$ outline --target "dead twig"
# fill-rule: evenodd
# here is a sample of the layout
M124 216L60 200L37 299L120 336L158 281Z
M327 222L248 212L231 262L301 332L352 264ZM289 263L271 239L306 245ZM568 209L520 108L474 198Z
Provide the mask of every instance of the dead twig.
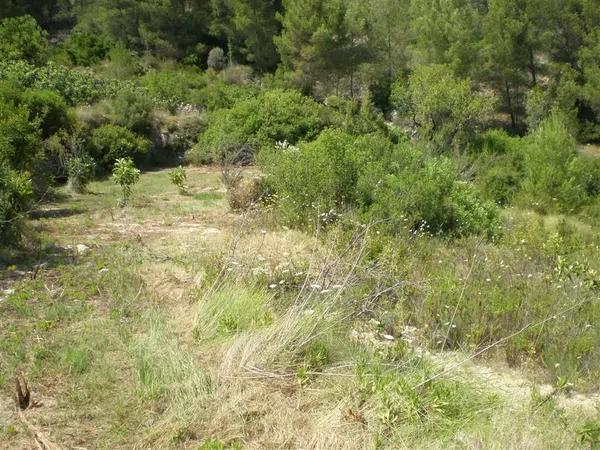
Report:
M36 407L41 406L41 403L34 401L31 396L31 392L25 378L21 375L17 375L15 378L15 385L16 393L15 398L18 417L25 426L34 439L37 446L40 450L61 450L61 447L53 443L44 435L42 431L31 423L25 416L24 411Z

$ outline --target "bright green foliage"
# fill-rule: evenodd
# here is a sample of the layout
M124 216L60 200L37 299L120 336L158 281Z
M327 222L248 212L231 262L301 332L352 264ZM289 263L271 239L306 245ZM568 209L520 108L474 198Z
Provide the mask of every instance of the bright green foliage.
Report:
M560 116L555 114L548 119L531 135L524 141L524 160L525 178L523 184L523 195L534 206L542 210L557 210L570 211L580 207L585 198L582 191L571 174L571 168L576 158L575 141L566 128Z
M132 193L132 188L139 180L140 172L130 158L118 158L114 164L112 172L112 178L115 184L121 187L121 196L119 200L119 206L124 207L128 203Z
M18 172L11 169L3 162L0 162L0 238L1 246L18 239L20 228L25 217L24 213L30 203L33 193L31 180L28 174L24 172Z
M111 167L116 159L131 158L144 154L151 148L151 142L147 139L134 133L128 129L117 125L108 124L95 129L92 133L90 140L90 145L92 153L96 160L106 168Z
M37 122L30 120L30 114L25 106L20 106L16 107L9 103L0 103L0 162L17 171L32 171L37 161L41 156L41 143L39 126Z
M483 234L491 237L497 234L499 224L497 211L493 204L482 199L472 185L459 181L456 169L450 160L443 158L424 159L416 153L400 149L400 151L408 152L395 170L383 175L372 193L373 203L369 213L373 219L384 220L384 227L391 233L399 233L404 230L436 234L466 235L471 234Z
M169 172L169 178L173 184L178 188L180 194L185 194L187 190L186 183L187 178L187 174L184 167L180 166Z
M298 148L291 146L282 146L274 149L268 148L261 154L260 161L267 171L267 183L275 193L278 207L285 221L299 225L315 224L320 220L326 222L330 219L334 219L345 210L356 202L355 186L359 177L360 162L365 158L369 158L369 146L354 142L356 138L339 130L326 130L313 142L302 145ZM364 136L361 141L370 143L374 141Z
M58 92L69 104L89 104L114 94L118 82L111 82L101 79L92 72L79 69L71 69L51 62L44 66L37 68L24 61L0 61L0 80L8 80L23 86L41 90L50 90Z
M72 156L67 162L68 183L71 190L78 193L82 193L85 192L87 184L91 181L95 171L95 162L88 154L81 154L83 155Z
M176 68L157 70L150 71L143 76L140 81L141 86L145 88L156 103L163 103L173 114L180 105L190 100L191 90L203 87L203 78L199 71L187 70L179 70Z
M438 151L445 151L450 149L464 147L473 137L480 127L489 117L493 107L493 99L475 92L469 80L454 77L446 66L438 65L434 66L422 66L415 70L408 80L408 84L398 83L394 86L393 98L400 111L411 117L420 134Z
M43 138L47 138L61 130L66 130L71 127L73 120L69 113L68 106L65 100L56 92L45 90L37 90L29 89L23 92L21 101L28 108L30 115L30 120L39 123Z
M153 117L152 110L154 105L151 99L145 92L135 89L124 88L118 92L116 96L106 102L108 113L108 117L112 123L126 128L132 132L142 135L150 136L153 128Z
M273 313L267 293L259 289L251 289L247 287L233 285L210 294L202 300L197 322L194 328L193 333L196 338L203 341L223 337L227 337L261 328L270 324L273 319Z
M204 132L199 141L188 154L189 160L196 164L224 161L250 162L256 153L262 146L272 146L279 141L286 141L293 144L301 140L313 138L323 126L321 106L311 99L295 91L272 90L250 99L238 102L230 109L217 111L210 116L208 129Z
M334 221L347 210L358 209L375 222L383 221L383 228L392 235L405 229L429 233L472 234L496 235L498 225L497 212L493 204L483 201L471 185L459 181L455 167L448 159L426 159L407 144L394 147L385 137L377 134L355 137L338 130L326 130L313 142L295 147L286 147L262 151L259 160L268 174L267 183L272 190L278 208L284 220L294 225L309 225Z
M32 63L42 63L46 58L48 50L48 35L46 31L41 28L33 17L29 16L20 16L22 17L6 18L0 22L0 57L7 60L25 59Z

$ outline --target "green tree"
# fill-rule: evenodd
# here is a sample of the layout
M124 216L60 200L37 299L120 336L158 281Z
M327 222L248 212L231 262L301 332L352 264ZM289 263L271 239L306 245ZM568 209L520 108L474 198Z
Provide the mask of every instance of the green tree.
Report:
M417 128L421 137L426 139L436 151L444 151L453 147L459 148L469 143L477 131L489 116L493 109L494 99L490 96L477 93L468 79L461 79L453 76L452 71L448 66L440 65L422 66L416 69L410 77L407 84L402 82L396 83L394 87L393 98L399 111L410 117Z
M279 16L283 27L281 35L274 39L280 54L286 74L297 86L306 92L312 91L318 82L328 85L339 93L343 81L349 82L350 95L354 94L354 75L358 66L370 59L367 35L363 29L352 27L348 19L346 2L339 0L288 0L283 2L285 13Z

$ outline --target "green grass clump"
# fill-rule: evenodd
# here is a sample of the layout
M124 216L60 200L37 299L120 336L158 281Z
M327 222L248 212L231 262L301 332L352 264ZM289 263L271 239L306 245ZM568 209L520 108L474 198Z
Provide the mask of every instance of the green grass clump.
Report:
M270 324L273 320L274 312L270 303L271 299L267 292L261 289L242 286L228 285L210 293L207 297L201 300L199 307L194 334L199 340L210 340L219 337L232 336L247 331L252 331Z

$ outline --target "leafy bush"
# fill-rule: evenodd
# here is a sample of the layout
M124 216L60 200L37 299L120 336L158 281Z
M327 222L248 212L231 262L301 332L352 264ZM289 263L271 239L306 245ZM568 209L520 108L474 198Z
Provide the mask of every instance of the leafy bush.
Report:
M178 188L180 194L185 194L187 189L185 184L187 179L187 174L185 170L181 165L169 172L169 178L172 183Z
M438 151L445 151L450 147L459 148L469 143L477 131L493 111L494 99L488 96L475 93L469 80L454 78L451 68L443 65L432 66L419 66L410 77L407 83L403 81L398 82L393 86L392 101L401 114L411 118L422 136Z
M40 63L44 61L47 55L48 49L48 35L46 31L41 28L33 17L29 16L20 16L22 17L6 18L0 22L0 57L7 60L20 59L25 59L33 63Z
M356 202L356 184L359 176L360 146L355 144L355 138L340 130L331 129L323 131L316 140L296 147L289 145L281 145L275 148L267 148L261 152L259 159L267 174L266 182L275 194L278 209L285 221L297 225L315 224L320 214L324 221ZM371 140L367 137L359 140Z
M78 193L85 192L87 184L90 182L94 174L95 168L95 162L88 154L79 155L71 157L67 162L68 182L69 188L73 191Z
M318 219L323 223L330 222L348 209L357 209L376 222L383 222L382 228L392 235L405 228L433 233L448 233L459 235L474 233L492 235L497 231L497 213L494 205L481 199L472 185L459 181L456 168L450 160L443 158L427 158L407 143L394 146L384 135L376 134L354 137L339 130L325 130L315 141L295 147L291 146L261 152L259 161L266 170L268 187L273 191L278 210L287 222L297 225L314 225Z
M105 58L113 45L104 37L88 33L76 32L71 34L61 43L61 49L67 56L72 64L80 66L90 66L96 64Z
M30 202L33 191L30 176L25 172L18 172L7 167L6 164L0 162L0 242L4 244L18 239L19 233L23 218L22 214L27 208Z
M497 212L493 204L482 200L477 194L472 186L458 180L456 168L450 160L443 158L435 158L425 159L412 156L406 159L405 164L393 173L384 176L373 191L374 201L369 214L374 218L385 220L384 227L392 234L406 228L412 231L426 232L435 234L446 233L457 235L476 234L495 235L497 224Z
M4 164L8 167L18 171L32 171L37 161L41 156L41 135L37 121L31 121L28 109L24 106L17 107L10 103L3 103L0 103L0 163Z
M43 138L47 138L63 129L67 130L71 127L73 120L69 113L68 106L66 102L61 95L54 91L28 89L22 93L22 101L26 106L30 114L30 119L34 122L39 122Z
M258 89L253 85L243 86L227 83L220 78L209 79L207 85L190 94L190 97L193 104L200 105L205 109L209 111L216 111L222 109L232 108L237 102L250 99L258 95ZM207 78L211 75L207 72Z
M314 138L323 126L322 107L313 100L295 91L273 90L264 93L255 98L239 101L230 109L216 111L209 118L209 126L198 142L188 153L189 160L196 164L202 164L225 160L247 162L252 161L257 151L264 146L272 146L279 141L287 141L293 144L301 140Z
M140 85L147 90L153 101L164 106L173 113L184 103L189 102L192 90L203 87L204 80L198 71L189 69L185 70L174 67L158 70L152 70L145 74L140 80Z
M582 191L571 174L571 169L576 157L576 143L563 122L560 114L554 114L546 120L530 135L525 139L523 151L525 176L522 192L522 201L531 205L542 211L555 210L570 211L579 207L585 199Z
M114 124L124 127L135 133L150 136L153 129L153 115L152 110L154 105L150 97L140 90L122 89L115 97L107 101L108 117Z
M118 158L133 158L147 152L151 147L151 142L147 139L134 133L125 127L109 124L96 129L92 133L90 140L92 155L106 168L110 167Z
M140 172L130 158L120 158L115 161L112 173L112 178L115 184L119 185L121 189L121 196L119 200L119 206L124 207L128 203L132 193L132 188L139 180L140 176Z

